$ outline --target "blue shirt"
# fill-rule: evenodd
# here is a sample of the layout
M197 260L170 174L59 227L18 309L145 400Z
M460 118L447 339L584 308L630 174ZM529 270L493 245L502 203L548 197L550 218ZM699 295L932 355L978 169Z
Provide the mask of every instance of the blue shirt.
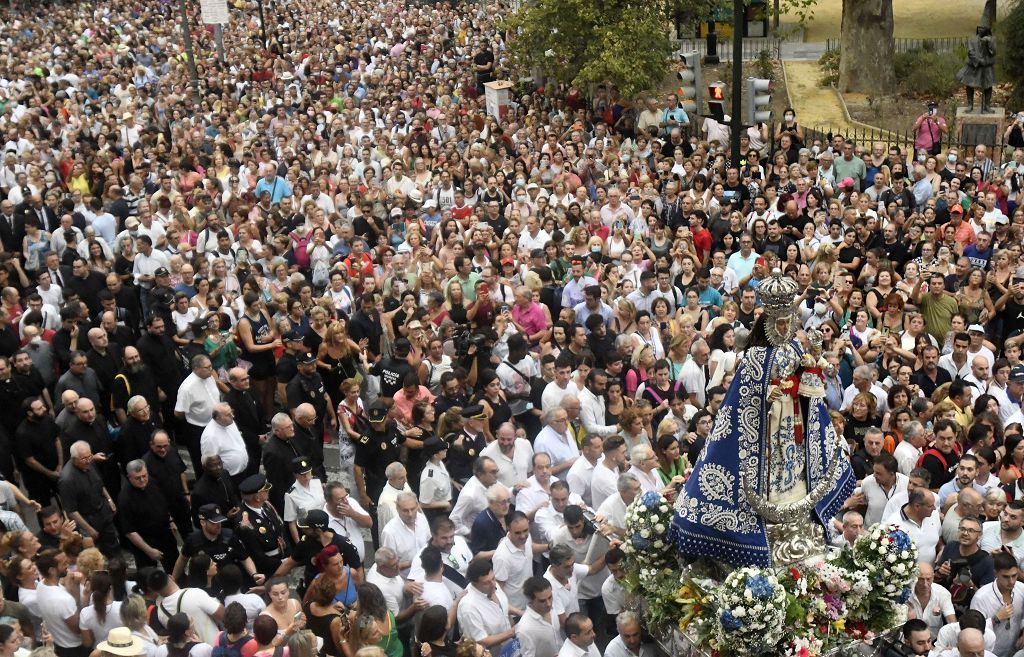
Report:
M673 109L666 109L663 114L663 122L667 124L670 118L676 119L676 127L680 128L684 125L689 124L689 119L685 110L681 106ZM674 126L666 125L662 134L669 135L673 127Z
M282 198L292 196L292 191L291 187L285 179L276 175L273 181L268 182L265 177L260 178L259 182L257 183L255 191L257 200L264 191L271 191L271 200L272 204L279 204Z
M708 310L710 320L714 318L718 315L710 306L714 306L721 308L723 302L721 294L709 285L704 291L699 292L699 301L700 305Z
M980 251L975 244L971 244L963 249L963 255L969 259L972 267L976 267L986 271L993 254L993 249L991 246L984 252Z

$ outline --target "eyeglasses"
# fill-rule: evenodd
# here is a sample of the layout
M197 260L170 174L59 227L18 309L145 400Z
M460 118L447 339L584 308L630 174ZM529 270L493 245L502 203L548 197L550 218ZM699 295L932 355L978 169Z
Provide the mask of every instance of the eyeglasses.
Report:
M981 534L981 529L975 529L964 527L959 528L959 533L966 534Z

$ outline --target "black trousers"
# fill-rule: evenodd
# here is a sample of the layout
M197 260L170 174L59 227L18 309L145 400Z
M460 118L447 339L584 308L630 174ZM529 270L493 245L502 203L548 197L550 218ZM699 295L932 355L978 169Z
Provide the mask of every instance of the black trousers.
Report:
M182 420L178 423L179 427L179 441L184 444L189 454L196 477L200 476L203 471L202 467L200 443L202 434L205 428L193 425L185 420Z

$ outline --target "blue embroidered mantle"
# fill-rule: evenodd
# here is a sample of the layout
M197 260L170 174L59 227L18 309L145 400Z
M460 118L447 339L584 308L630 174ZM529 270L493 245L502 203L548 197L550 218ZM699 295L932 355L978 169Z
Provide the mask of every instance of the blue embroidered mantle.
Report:
M740 363L731 386L716 417L705 447L675 505L676 511L669 537L683 556L691 559L706 557L738 566L771 566L771 557L765 522L746 500L743 491L744 480L763 498L768 498L767 414L770 406L767 401L768 390L780 367L802 353L795 340L790 347L754 347L747 350ZM833 480L825 496L815 505L814 518L823 528L827 538L834 535L829 523L856 486L854 476L834 430L823 398L800 398L804 427L805 471L807 490L811 490L830 474ZM833 459L842 459L841 465L829 472Z

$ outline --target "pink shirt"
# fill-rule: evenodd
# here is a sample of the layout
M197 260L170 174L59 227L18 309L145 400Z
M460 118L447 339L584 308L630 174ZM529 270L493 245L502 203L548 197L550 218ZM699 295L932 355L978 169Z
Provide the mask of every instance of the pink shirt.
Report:
M524 328L528 336L533 335L547 328L547 319L540 305L531 301L525 310L517 304L513 306L512 313L513 319Z
M434 395L424 386L419 386L417 397L411 398L406 396L404 389L398 391L393 398L393 403L396 419L407 425L411 425L411 410L414 404L421 400L432 403L434 399Z

